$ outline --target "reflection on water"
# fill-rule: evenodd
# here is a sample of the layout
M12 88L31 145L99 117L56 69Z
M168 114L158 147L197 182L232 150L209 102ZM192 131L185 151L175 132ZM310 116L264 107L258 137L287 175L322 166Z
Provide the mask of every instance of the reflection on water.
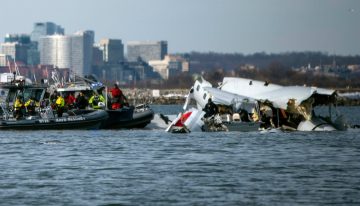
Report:
M327 204L344 205L360 205L360 185L360 130L351 130L344 132L333 132L305 133L299 132L281 133L207 133L171 134L158 130L96 130L92 131L28 131L24 132L4 131L0 133L0 205L106 205L111 204L134 205L236 205L244 204L269 205L323 205Z

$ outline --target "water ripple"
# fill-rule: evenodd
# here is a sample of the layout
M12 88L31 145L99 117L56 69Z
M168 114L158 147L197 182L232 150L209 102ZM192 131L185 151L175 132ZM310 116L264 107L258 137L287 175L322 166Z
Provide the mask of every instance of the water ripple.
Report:
M282 133L193 133L182 135L169 134L162 131L136 130L106 130L102 131L78 131L24 132L6 131L0 133L0 193L1 205L249 205L358 205L360 193L360 132L352 130L346 132L324 133L304 133L300 132Z

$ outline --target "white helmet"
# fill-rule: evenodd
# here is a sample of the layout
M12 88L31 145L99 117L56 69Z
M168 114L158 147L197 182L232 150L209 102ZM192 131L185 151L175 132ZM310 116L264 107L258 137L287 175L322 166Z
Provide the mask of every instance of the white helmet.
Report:
M100 107L105 107L105 103L103 102L99 102L98 105Z

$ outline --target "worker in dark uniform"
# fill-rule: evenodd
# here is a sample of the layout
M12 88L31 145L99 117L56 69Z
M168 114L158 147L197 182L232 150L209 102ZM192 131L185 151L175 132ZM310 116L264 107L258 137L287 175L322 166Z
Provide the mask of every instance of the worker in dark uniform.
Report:
M80 92L76 99L76 107L79 109L85 109L88 105L88 101L83 92Z
M208 102L205 106L203 110L205 113L204 117L207 118L212 116L218 113L218 109L217 105L213 103L211 97L210 99L209 97Z

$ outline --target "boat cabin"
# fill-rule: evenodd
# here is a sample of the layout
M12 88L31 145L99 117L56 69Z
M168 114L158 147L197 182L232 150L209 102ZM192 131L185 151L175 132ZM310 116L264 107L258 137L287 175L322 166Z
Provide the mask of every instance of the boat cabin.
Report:
M47 87L43 85L27 85L20 83L19 84L15 83L3 83L1 84L0 85L0 115L4 115L6 112L6 114L14 109L14 104L16 100L17 97L21 97L22 102L26 102L27 101L32 97L34 98L35 102L36 102L40 103L44 98L46 91Z

